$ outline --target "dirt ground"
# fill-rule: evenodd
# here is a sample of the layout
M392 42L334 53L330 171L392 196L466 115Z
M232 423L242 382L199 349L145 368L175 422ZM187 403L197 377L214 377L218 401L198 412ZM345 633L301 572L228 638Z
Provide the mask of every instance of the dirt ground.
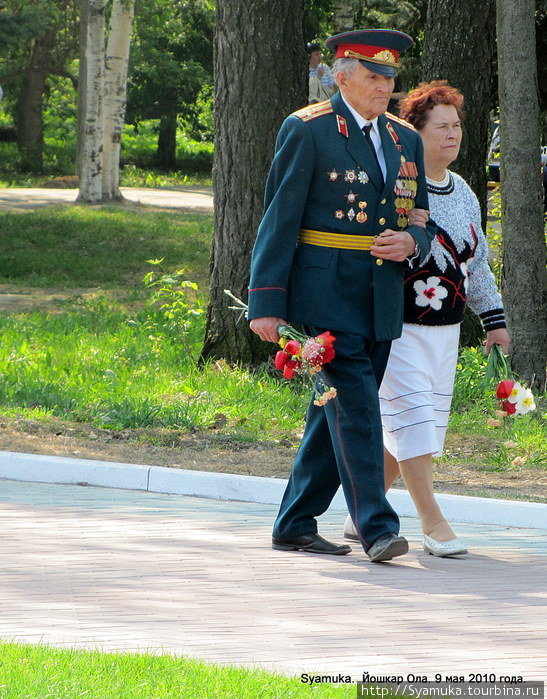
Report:
M0 450L51 455L184 469L211 471L277 478L287 478L297 447L279 444L236 442L212 431L208 434L185 434L174 430L142 429L119 431L96 429L90 426L54 421L46 425L29 419L0 419ZM485 471L465 459L456 465L438 463L435 472L436 488L438 492L502 498L547 501L547 485L544 471L527 468L501 471Z

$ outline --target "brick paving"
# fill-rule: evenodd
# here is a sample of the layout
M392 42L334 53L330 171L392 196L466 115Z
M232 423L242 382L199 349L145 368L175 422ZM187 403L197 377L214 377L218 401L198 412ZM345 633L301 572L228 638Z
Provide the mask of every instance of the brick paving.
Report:
M472 672L522 676L527 680L545 680L547 664L546 566L547 532L461 524L456 527L472 553L461 559L438 559L421 552L418 521L406 518L401 525L412 546L408 555L388 564L373 564L356 548L348 557L328 557L271 550L270 531L276 508L271 506L100 488L0 481L0 638L53 645L177 653L220 663L262 667L288 673L349 674L358 680L364 671L374 675L467 675ZM329 512L321 520L320 533L339 541L343 515Z

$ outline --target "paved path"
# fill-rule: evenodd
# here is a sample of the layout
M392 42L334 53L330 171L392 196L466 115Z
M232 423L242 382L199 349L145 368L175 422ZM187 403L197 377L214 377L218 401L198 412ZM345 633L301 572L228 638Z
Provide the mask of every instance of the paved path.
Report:
M180 208L198 212L211 212L213 208L213 195L211 187L193 186L187 186L174 189L162 188L140 188L136 187L128 188L122 187L121 192L128 200L157 207ZM19 210L32 209L46 205L75 202L78 194L78 189L22 188L0 188L0 209L9 210Z
M361 551L342 558L278 552L270 548L270 527L277 507L101 488L28 483L0 480L0 637L67 646L97 646L103 649L163 650L222 663L256 665L289 673L350 674L357 680L363 671L373 674L467 675L472 672L521 675L527 680L545 680L547 665L546 564L547 532L460 524L457 528L473 553L460 560L434 558L420 552L417 520L405 519L402 528L411 541L411 553L394 564L371 564ZM321 532L338 539L343 517L340 513L324 515Z

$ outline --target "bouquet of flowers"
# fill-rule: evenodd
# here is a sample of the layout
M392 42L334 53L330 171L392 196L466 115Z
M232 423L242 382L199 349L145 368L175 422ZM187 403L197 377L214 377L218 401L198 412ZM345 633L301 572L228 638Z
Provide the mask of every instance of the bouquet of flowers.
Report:
M335 356L334 344L335 338L329 331L324 332L314 338L299 332L290 325L281 325L276 329L280 337L279 344L281 348L276 354L274 361L274 365L277 370L281 371L286 379L291 379L296 375L302 376L309 380L314 392L314 404L320 406L324 405L337 394L336 388L327 386L324 381L318 374L324 365L330 362ZM248 309L247 305L228 290L223 290L237 305L228 307L240 313L239 319L245 315Z
M520 382L515 381L514 377L508 362L501 348L498 344L494 344L491 348L487 366L486 378L490 380L499 380L496 390L496 394L499 401L500 412L503 416L525 414L535 409L534 397L532 391Z
M308 378L314 387L314 405L323 405L337 394L336 388L327 386L321 377L316 374L321 371L322 367L334 358L335 352L333 345L335 338L328 330L313 338L296 331L292 326L283 325L278 327L278 333L280 337L279 344L282 349L277 352L274 361L275 368L283 372L283 376L288 379L292 379L297 374L302 375Z

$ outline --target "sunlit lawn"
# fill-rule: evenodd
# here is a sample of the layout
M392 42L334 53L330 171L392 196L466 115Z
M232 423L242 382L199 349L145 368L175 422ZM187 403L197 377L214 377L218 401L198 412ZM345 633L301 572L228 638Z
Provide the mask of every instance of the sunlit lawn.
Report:
M74 290L73 297L49 310L0 314L0 412L6 417L23 417L46 422L53 417L115 430L146 427L177 429L184 432L214 429L218 433L237 440L287 439L294 444L301 429L308 400L305 387L276 378L266 367L258 371L214 361L198 369L197 362L203 338L212 219L207 216L191 216L118 207L92 208L69 206L18 214L4 214L0 240L4 253L0 258L0 280L13 290L34 287ZM460 444L482 445L472 458L484 470L515 469L514 458L520 458L530 468L545 469L545 403L538 400L538 410L525 416L507 418L502 426L493 429L486 424L497 407L492 388L484 382L485 358L481 348L466 348L461 351L450 428ZM186 270L182 278L198 283L198 289L176 287L173 296L150 305L151 290L144 287L143 278L150 269L162 271L148 260L163 258L163 271ZM443 458L458 460L458 453Z
M123 653L102 653L98 651L60 650L44 646L34 646L0 642L0 699L74 699L82 697L90 699L276 699L310 697L329 698L356 697L356 685L317 684L312 689L297 678L290 678L261 671L221 666L169 655L159 655Z

